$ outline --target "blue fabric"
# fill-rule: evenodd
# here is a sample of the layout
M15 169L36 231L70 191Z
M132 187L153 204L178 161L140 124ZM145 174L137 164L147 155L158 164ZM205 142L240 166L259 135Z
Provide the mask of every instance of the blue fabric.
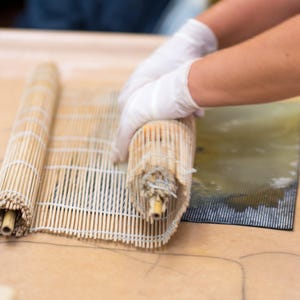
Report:
M152 32L160 16L170 0L77 0L27 0L24 13L20 17L17 22L17 26L25 28L48 29L104 31L125 32Z

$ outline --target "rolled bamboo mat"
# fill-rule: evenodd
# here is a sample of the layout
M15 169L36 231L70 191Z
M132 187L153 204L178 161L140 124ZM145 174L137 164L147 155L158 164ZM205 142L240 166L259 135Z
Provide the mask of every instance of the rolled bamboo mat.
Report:
M0 225L2 234L7 235L13 234L17 236L24 235L28 230L30 226L36 198L47 149L48 140L57 98L58 94L58 74L55 66L51 64L44 64L37 67L27 82L24 92L21 99L21 104L12 131L2 166L0 172Z
M149 123L137 132L131 143L128 165L124 164L114 165L111 161L111 147L118 126L119 114L116 93L104 93L99 89L83 87L62 86L56 112L53 117L53 122L45 159L41 163L43 169L40 182L28 181L27 189L34 189L37 184L36 200L31 202L30 211L33 215L30 228L30 232L44 232L87 239L101 239L118 241L144 248L152 248L164 245L174 233L189 200L194 149L195 130L192 118L176 121L164 121ZM35 158L36 153L29 148L26 154ZM159 200L161 205L154 205L152 198ZM27 219L27 229L31 219ZM158 212L152 210L158 206Z
M195 125L194 118L191 116L180 120L158 121L150 122L137 131L132 140L129 151L129 158L127 180L130 197L139 213L145 218L152 223L155 221L161 222L164 217L168 223L172 222L179 223L181 216L185 211L189 203L190 190L192 181L193 164L195 148Z

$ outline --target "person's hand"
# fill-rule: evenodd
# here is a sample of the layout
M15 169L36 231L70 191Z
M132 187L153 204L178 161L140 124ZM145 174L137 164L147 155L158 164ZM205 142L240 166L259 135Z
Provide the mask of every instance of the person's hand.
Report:
M214 51L217 49L217 40L215 35L209 27L199 21L190 18L181 28L178 32L160 47L149 57L137 67L137 68L126 83L120 94L119 99L118 99L121 110L123 109L127 101L134 92L141 87L157 79L163 75L174 70L184 63L196 59Z
M112 158L114 162L123 161L127 159L129 144L136 130L146 123L152 120L157 120L176 119L183 118L197 111L201 111L201 109L192 98L188 86L188 76L192 62L192 61L185 64L173 71L162 76L158 79L147 84L137 90L128 98L121 115L118 132L113 145L113 151Z

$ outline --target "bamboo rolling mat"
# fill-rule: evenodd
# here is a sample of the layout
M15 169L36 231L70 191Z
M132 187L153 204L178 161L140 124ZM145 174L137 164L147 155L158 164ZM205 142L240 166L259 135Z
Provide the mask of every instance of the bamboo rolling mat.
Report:
M140 129L133 138L130 148L128 170L126 165L113 165L110 158L112 141L118 124L119 113L115 94L101 94L98 90L58 88L58 73L54 66L46 64L38 67L29 81L24 93L21 107L18 115L0 174L0 205L1 209L0 224L5 220L8 212L16 211L16 220L13 234L20 237L28 232L45 232L82 238L114 240L145 248L153 248L165 245L175 231L188 204L190 195L195 137L195 126L192 118L178 121L152 122Z
M58 82L57 73L55 67L51 65L46 65L36 69L29 79L21 100L21 104L12 132L4 159L0 174L0 207L2 208L0 216L0 223L2 223L5 210L15 210L17 212L13 234L17 236L23 235L28 229L32 221L32 217L44 163L53 115L56 104L58 89Z

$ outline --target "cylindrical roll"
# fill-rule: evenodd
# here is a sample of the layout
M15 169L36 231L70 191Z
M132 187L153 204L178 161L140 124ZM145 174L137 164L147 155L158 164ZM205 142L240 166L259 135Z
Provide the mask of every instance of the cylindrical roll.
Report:
M161 121L154 121L147 124L137 131L132 140L129 149L129 157L127 183L129 191L130 198L138 211L148 220L152 223L156 220L167 218L168 223L171 221L179 221L189 202L195 150L195 126L193 116L181 120Z
M1 233L5 235L11 235L21 236L26 233L30 226L35 202L47 149L47 145L49 137L53 115L55 110L59 87L58 80L58 73L54 64L42 64L37 67L28 81L22 96L21 103L13 128L0 173L0 223Z

